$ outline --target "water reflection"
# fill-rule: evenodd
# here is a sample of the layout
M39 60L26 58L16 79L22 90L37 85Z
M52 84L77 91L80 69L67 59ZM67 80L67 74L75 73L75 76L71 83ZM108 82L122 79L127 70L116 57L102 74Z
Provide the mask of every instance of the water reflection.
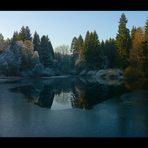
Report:
M56 105L59 109L60 108L71 108L92 109L95 105L100 103L108 99L120 96L125 93L131 91L132 91L138 87L138 88L142 88L142 87L145 83L141 81L132 83L127 81L122 83L119 85L104 85L97 82L91 82L86 79L70 78L71 79L66 78L64 79L57 79L39 80L25 81L21 81L18 83L18 87L12 88L11 91L17 93L22 93L26 99L30 102L34 103L34 104L44 108L53 108L53 110ZM145 88L147 88L146 85Z
M145 80L141 79L142 80L137 79L137 80L132 81L134 80L128 80L124 82L124 86L129 90L142 89L143 88L147 89L147 85L146 87L145 83L146 85Z

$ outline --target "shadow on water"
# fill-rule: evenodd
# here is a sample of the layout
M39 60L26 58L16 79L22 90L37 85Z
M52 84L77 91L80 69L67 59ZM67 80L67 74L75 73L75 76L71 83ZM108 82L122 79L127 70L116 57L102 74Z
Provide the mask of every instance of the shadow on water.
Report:
M18 87L13 88L9 89L13 92L18 93L22 93L28 101L34 103L34 104L44 108L51 108L56 97L57 95L59 98L61 103L65 101L62 96L62 94L66 93L66 101L69 101L70 103L71 108L90 109L92 109L95 105L100 103L108 99L120 96L125 93L133 90L138 88L143 88L143 86L147 89L148 89L147 85L145 85L144 81L137 81L131 82L127 81L122 83L119 85L106 85L100 84L96 82L90 82L86 79L72 78L64 78L60 79L49 79L43 80L41 79L28 81L24 81L16 82L19 84Z

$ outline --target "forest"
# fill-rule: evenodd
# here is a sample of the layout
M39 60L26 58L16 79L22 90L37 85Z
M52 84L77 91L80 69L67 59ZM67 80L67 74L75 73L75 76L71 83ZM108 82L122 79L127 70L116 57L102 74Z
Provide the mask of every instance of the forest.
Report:
M130 79L137 78L148 78L148 21L147 19L144 27L139 27L133 26L131 30L128 29L127 26L128 21L124 13L120 17L117 33L115 38L110 38L104 41L100 41L98 35L96 31L91 32L87 31L84 39L81 34L77 37L73 37L70 47L70 49L68 45L60 45L54 49L50 40L47 35L40 36L37 31L32 35L30 30L28 26L22 26L20 30L14 32L12 38L5 39L1 33L0 35L0 76L11 76L34 77L40 77L66 75L78 75L84 71L86 72L93 71L97 71L101 69L118 69L122 70L125 77Z

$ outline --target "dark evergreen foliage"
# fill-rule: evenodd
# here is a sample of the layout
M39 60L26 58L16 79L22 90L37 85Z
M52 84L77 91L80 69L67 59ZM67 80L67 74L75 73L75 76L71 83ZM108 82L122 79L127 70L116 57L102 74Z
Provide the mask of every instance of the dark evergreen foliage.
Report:
M40 45L40 38L36 31L35 31L33 39L34 49L34 51L39 51Z
M19 40L25 41L26 40L30 40L31 42L32 39L29 27L27 25L26 27L22 26L22 27L19 34Z
M118 59L119 65L122 69L123 68L127 67L129 63L128 61L129 59L129 50L131 46L130 33L129 29L126 26L126 25L128 21L126 18L125 14L123 13L121 16L119 23L119 27L117 36L116 37L116 45L118 57L119 61Z
M52 65L53 60L54 56L54 53L52 45L48 37L48 36L43 35L41 38L41 41L39 50L39 54L40 62L46 67L50 67L48 66Z

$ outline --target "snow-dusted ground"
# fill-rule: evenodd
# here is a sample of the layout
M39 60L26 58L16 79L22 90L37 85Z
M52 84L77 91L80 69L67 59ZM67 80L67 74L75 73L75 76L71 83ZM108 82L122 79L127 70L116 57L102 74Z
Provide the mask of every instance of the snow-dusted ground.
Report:
M9 89L17 86L19 84L8 84L0 83L0 136L3 137L50 137L108 137L133 136L135 137L148 136L148 92L140 90L122 95L121 97L115 98L110 99L101 103L97 105L91 110L86 110L67 108L60 110L53 110L42 108L38 106L28 102L24 98L23 94L10 92Z

